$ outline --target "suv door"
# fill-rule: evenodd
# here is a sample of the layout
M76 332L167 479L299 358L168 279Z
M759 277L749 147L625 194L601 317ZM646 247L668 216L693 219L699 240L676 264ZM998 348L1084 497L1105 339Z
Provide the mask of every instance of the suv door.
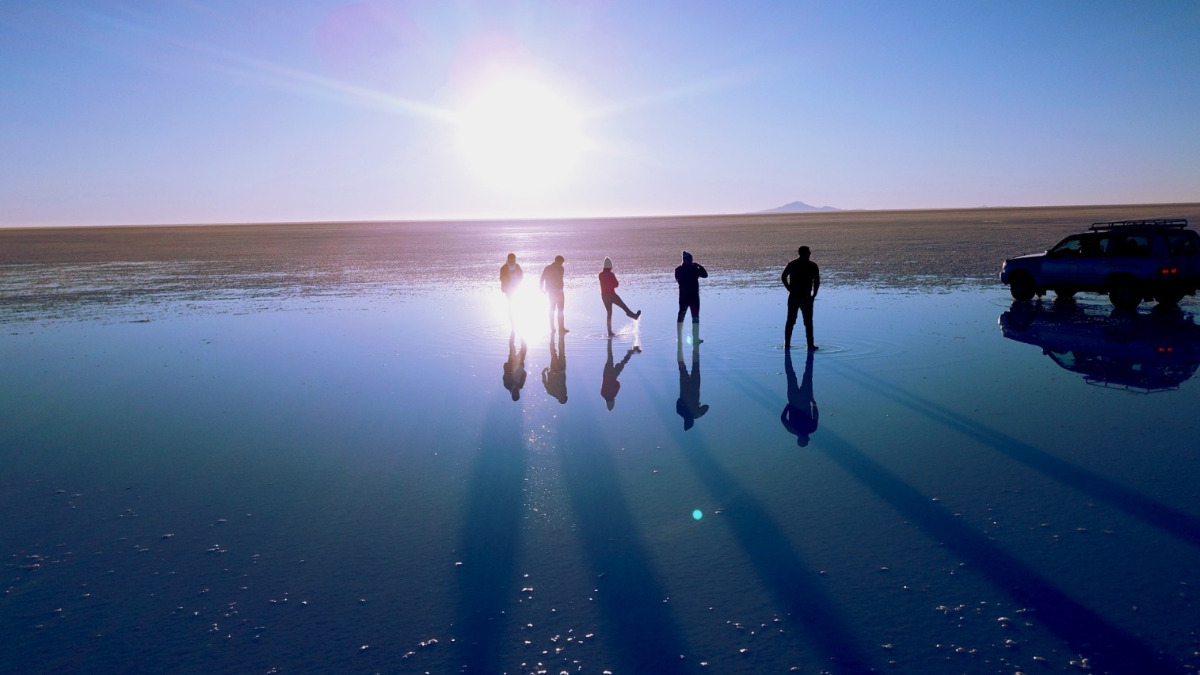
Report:
M1057 290L1066 288L1077 289L1083 287L1079 284L1080 270L1086 259L1099 253L1096 247L1096 236L1089 234L1081 234L1068 237L1050 249L1043 259L1039 277L1036 281L1038 287Z

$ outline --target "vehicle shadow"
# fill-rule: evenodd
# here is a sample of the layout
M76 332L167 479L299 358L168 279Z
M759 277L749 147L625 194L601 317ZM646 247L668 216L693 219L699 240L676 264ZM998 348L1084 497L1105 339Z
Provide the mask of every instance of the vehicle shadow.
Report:
M1034 610L1032 616L1068 644L1074 653L1087 657L1094 671L1116 673L1183 673L1187 670L1180 664L1168 659L1140 640L1115 626L1093 611L1075 601L1024 563L944 509L936 502L899 478L859 449L827 429L822 432L821 452L889 504L912 523L935 538L948 550L954 552L961 560L988 577L1024 607Z
M1146 523L1162 530L1194 546L1200 547L1200 521L1182 511L1160 503L1114 481L984 425L940 405L863 372L842 366L840 370L843 377L1004 455L1044 474L1095 499L1105 502Z

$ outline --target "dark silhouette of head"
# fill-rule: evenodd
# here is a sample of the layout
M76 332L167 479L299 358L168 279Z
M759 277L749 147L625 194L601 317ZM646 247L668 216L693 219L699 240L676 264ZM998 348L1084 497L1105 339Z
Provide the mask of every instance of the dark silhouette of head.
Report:
M516 257L515 253L509 253L507 256L507 263L512 264L516 262Z
M800 246L797 251L799 256L806 259L810 257L811 253L809 246Z
M565 258L561 255L557 255L554 260L554 262L560 264L565 262Z
M693 261L693 257L691 253L683 250L682 255L682 259L685 263L689 263Z

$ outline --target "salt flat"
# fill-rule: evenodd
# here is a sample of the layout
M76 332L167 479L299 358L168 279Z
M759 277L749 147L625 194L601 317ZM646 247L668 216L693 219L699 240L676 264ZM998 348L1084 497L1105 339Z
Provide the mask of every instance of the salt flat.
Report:
M1143 307L1135 317L1112 317L1106 300L1015 305L994 279L1003 256L1042 249L1090 221L1129 217L1198 217L1186 206L843 214L548 223L307 225L152 229L0 231L0 515L0 627L9 638L0 670L74 672L770 672L1187 672L1196 668L1195 557L1200 540L1194 410L1200 401L1194 297L1172 313ZM551 340L535 292L513 331L494 275L508 251L515 251L532 279L559 252L567 258L567 336ZM784 300L777 273L800 243L811 245L826 278L817 306L817 354L782 351ZM672 266L683 248L707 266L700 347L676 340ZM623 297L645 315L608 340L594 276L604 255L614 258ZM780 423L785 406L815 403L816 428L803 439ZM565 370L565 404L541 379L551 365ZM1148 371L1180 374L1172 385L1146 386ZM1073 365L1115 363L1107 380ZM610 408L600 391L607 376L621 383ZM512 373L526 373L514 401ZM687 425L688 404L705 406Z

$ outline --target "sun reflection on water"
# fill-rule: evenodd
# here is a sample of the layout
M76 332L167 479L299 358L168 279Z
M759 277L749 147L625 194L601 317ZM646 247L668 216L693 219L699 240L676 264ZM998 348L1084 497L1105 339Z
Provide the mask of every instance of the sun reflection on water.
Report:
M547 298L527 279L511 296L495 291L489 291L491 312L495 325L515 334L520 339L525 340L544 336L549 333L548 313L549 305Z

